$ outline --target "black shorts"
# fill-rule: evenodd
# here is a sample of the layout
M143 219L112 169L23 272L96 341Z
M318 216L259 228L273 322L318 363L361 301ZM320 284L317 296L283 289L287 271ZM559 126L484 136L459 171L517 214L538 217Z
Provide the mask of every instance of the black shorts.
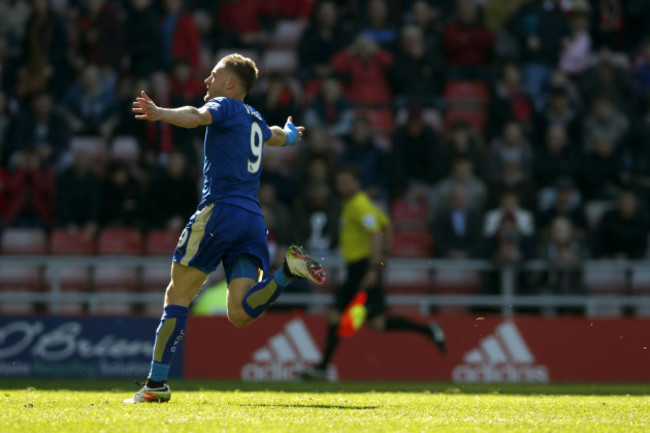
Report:
M361 282L369 266L369 260L365 260L354 262L347 265L347 279L343 284L335 293L335 299L334 308L340 312L343 312L349 303L354 297L359 290ZM368 296L366 305L368 317L371 318L378 316L384 313L386 309L385 296L382 286L382 275L380 271L378 284L367 289Z

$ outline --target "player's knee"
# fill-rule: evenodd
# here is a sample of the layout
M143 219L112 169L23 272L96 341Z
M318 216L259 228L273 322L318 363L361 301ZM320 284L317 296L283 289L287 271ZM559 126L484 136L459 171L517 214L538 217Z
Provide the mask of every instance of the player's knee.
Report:
M233 308L227 308L227 317L231 324L238 328L244 328L250 324L253 320L243 309Z

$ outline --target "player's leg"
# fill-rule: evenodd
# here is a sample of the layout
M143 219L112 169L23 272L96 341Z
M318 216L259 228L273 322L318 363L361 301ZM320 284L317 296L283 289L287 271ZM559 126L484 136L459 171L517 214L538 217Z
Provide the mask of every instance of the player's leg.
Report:
M264 266L268 261L268 250L266 246L266 238L264 238L263 246L261 240L259 245L264 247L264 254L253 244L246 247L247 253L239 256L233 263L229 263L226 267L226 271L230 276L230 282L228 288L228 319L237 327L245 327L261 316L266 309L274 303L294 277L300 277L307 278L318 284L323 284L325 277L324 269L318 263L309 257L302 247L291 245L287 252L284 265L267 278L261 280L262 270L255 262Z
M150 402L167 402L171 396L169 386L166 384L171 363L178 346L184 338L186 329L190 303L205 281L207 274L197 269L174 262L172 263L171 280L166 290L163 314L159 325L157 329L154 344L152 362L145 386L131 399L124 401L129 403Z
M341 340L338 333L342 313L358 291L367 266L364 262L358 262L347 265L347 278L340 288L335 293L335 299L334 303L328 310L326 314L327 322L328 323L322 357L319 363L312 368L300 373L301 378L307 380L322 380L327 379L327 368L340 344Z
M213 270L221 259L217 243L211 229L215 222L225 217L218 212L213 213L214 205L207 205L193 215L181 236L174 252L170 282L166 290L163 313L160 324L156 331L151 368L145 385L133 398L124 401L131 403L168 401L170 397L169 387L166 383L171 362L176 349L184 337L189 309L189 305L202 286L208 274Z
M446 337L440 325L436 322L431 322L424 324L396 315L386 315L386 309L385 296L382 285L380 284L368 290L367 311L368 309L368 323L371 329L377 332L392 332L397 331L414 332L419 333L431 340L439 348L442 353L446 353Z

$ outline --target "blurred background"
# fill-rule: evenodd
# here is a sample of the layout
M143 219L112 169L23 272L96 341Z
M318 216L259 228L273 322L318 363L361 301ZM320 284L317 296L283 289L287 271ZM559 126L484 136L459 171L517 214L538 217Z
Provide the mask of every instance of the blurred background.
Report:
M201 190L203 128L192 130L133 120L130 103L142 88L161 106L200 105L205 91L203 80L222 56L236 51L257 61L261 79L246 101L260 111L269 124L283 124L289 114L308 129L304 141L294 148L265 149L260 199L270 232L269 243L275 267L281 264L286 246L298 242L323 260L330 276L327 285L317 288L303 282L292 285L274 309L321 313L344 276L337 243L340 203L332 181L337 168L350 163L359 168L365 191L391 216L395 232L384 280L391 310L414 316L479 314L500 316L644 317L650 314L650 265L648 261L648 203L650 188L650 3L643 0L375 0L339 1L287 0L3 0L0 4L0 312L4 315L159 317L172 252L187 218L194 212ZM217 299L201 312L220 312L223 304ZM219 286L224 274L218 269L207 284Z

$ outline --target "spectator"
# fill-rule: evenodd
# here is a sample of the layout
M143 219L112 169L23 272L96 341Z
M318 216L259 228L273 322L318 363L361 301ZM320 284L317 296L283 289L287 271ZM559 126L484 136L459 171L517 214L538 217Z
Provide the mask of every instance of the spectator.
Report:
M115 98L113 89L103 86L101 74L97 67L91 65L84 68L76 85L69 88L63 101L63 105L70 132L76 135L97 135L106 138L110 136L118 122L117 109L117 102Z
M307 131L306 139L297 150L297 154L293 166L293 170L300 185L306 185L310 179L324 180L329 182L333 181L334 173L336 168L337 158L332 145L335 141L325 128L314 128ZM322 167L320 176L311 166L315 163Z
M265 118L269 125L278 124L283 125L286 121L287 117L295 113L297 101L296 93L287 76L276 73L270 73L267 78L259 84L260 91L251 96L251 105L257 107L261 112L268 113Z
M273 5L270 1L252 0L240 0L234 1L220 2L216 9L215 18L214 20L216 24L215 29L218 29L218 38L220 46L227 47L242 48L242 47L259 49L263 47L268 38L268 30L267 32L268 21L273 15Z
M459 158L453 162L451 174L434 185L429 195L428 200L429 216L432 217L443 208L452 206L449 199L452 188L456 185L462 185L466 188L469 202L471 206L482 212L486 203L488 190L485 183L474 174L472 162L467 159Z
M493 206L497 205L499 198L504 191L511 191L521 198L520 203L523 208L531 210L535 209L536 189L529 172L523 172L520 165L511 161L505 161L502 166L501 172L498 179L489 185L488 206Z
M537 226L540 231L546 230L555 219L559 217L568 219L572 226L572 231L583 232L587 230L587 222L581 200L580 192L576 188L575 183L571 177L559 177L554 183L552 191L542 191L537 219Z
M322 80L321 88L319 92L306 109L305 114L305 124L308 128L315 127L326 127L333 135L342 136L349 134L351 125L354 115L351 104L343 94L339 80L334 77L328 77Z
M642 43L641 48L634 58L632 72L634 80L634 87L636 95L647 95L650 91L650 36L647 36Z
M330 184L325 179L313 179L308 183L305 193L296 200L293 207L293 231L292 241L304 245L317 256L334 250L338 244L340 209L339 201L333 196Z
M142 222L141 214L142 214L141 204L143 199L141 187L134 176L130 173L129 168L126 164L119 162L113 162L108 166L106 176L102 186L102 201L101 224L105 227L134 227L139 228Z
M161 20L156 8L153 5L153 0L131 0L132 9L128 15L126 26L126 45L127 57L130 71L138 78L146 79L154 72L162 67L163 61L163 44L160 36L162 32L160 24Z
M176 231L180 231L189 217L195 212L198 201L198 194L196 183L190 176L187 169L187 162L184 154L178 151L172 151L163 169L153 173L151 178L149 196L151 200L149 207L151 213L148 219L154 227L163 228Z
M528 130L532 123L532 115L533 111L531 102L527 96L521 84L521 74L519 68L515 62L506 62L502 69L502 75L500 79L496 81L492 89L490 101L490 116L489 127L487 132L488 138L494 138L498 133L502 131L505 124L512 119L518 122Z
M13 140L13 145L11 151L17 151L26 148L32 148L39 153L42 162L49 167L54 167L63 153L68 150L68 129L64 118L54 110L52 96L44 91L33 96L30 110L26 110L21 117L17 120Z
M261 182L258 195L261 207L265 210L264 215L270 230L272 231L276 243L281 249L280 254L283 258L287 248L290 244L290 238L294 228L292 217L286 205L277 199L275 186L271 183Z
M484 178L483 166L484 164L484 153L481 145L480 138L475 132L471 130L468 124L462 120L458 120L453 122L445 135L438 159L439 163L434 174L437 179L448 175L452 167L455 160L460 158L467 159L471 161L477 176Z
M436 63L435 58L426 49L422 32L417 26L410 25L403 28L400 39L399 50L395 59L395 64L400 66L391 69L390 77L396 96L396 105L403 106L410 104L430 105L442 88L443 77L441 71L441 65Z
M365 26L361 29L361 34L373 40L377 45L386 50L390 51L394 51L398 35L397 31L391 21L391 16L387 0L368 0L366 4L366 21Z
M599 55L599 59L594 67L590 69L580 81L580 86L584 99L591 102L595 97L604 94L609 98L612 104L620 111L630 113L632 106L630 102L633 98L633 83L631 77L622 68L615 63L615 59L611 53L603 52Z
M545 145L544 141L547 136L550 127L555 126L559 127L564 130L568 141L578 147L582 136L580 115L576 109L571 106L567 89L563 86L552 86L549 92L549 100L547 106L536 117L535 121L534 136L536 140L534 143L535 147L540 148Z
M330 63L333 69L345 79L345 92L349 100L354 103L367 106L388 105L391 101L391 91L387 76L389 69L393 64L393 56L388 52L378 47L373 40L360 34L350 47L337 53L331 58Z
M576 143L570 143L565 130L561 125L550 125L545 133L544 142L544 147L539 149L536 153L533 161L534 165L535 179L539 187L547 187L558 178L565 176L573 178L579 176L578 155Z
M569 295L579 294L582 290L582 273L578 266L587 255L586 249L580 234L569 219L559 216L551 220L548 232L540 244L538 256L550 265L547 271L543 273L541 282L542 288L541 293L547 293ZM560 312L572 313L581 312L572 308L559 308ZM554 314L555 310L544 308L543 312Z
M29 20L31 11L29 0L9 0L0 2L0 34L6 37L7 49L11 56L17 55L23 48L27 21Z
M4 166L9 157L11 150L10 135L11 127L13 123L13 119L9 112L7 97L6 93L0 89L0 166Z
M532 173L533 155L532 147L523 134L522 127L518 122L511 120L506 123L503 128L502 136L494 140L490 146L486 159L486 172L488 180L492 182L498 182L502 177L504 166L508 163L518 166L520 174L528 177Z
M63 94L65 87L68 83L67 64L67 38L64 23L51 9L48 0L32 0L32 13L26 25L22 65L19 75L16 95L22 99L28 99L34 94L41 91L52 91L56 98Z
M261 176L261 182L274 185L276 193L277 199L282 202L285 206L289 207L298 193L298 186L295 181L293 174L290 170L290 166L284 156L280 152L267 148L263 153L262 165L264 169Z
M394 135L391 157L391 167L393 192L398 195L404 195L414 200L424 199L427 191L436 181L436 162L440 155L438 137L433 129L424 123L420 107L410 107L407 122L399 128Z
M520 59L523 64L522 69L524 86L536 107L540 106L539 100L544 82L548 79L554 65L557 65L562 46L562 42L569 34L567 22L557 0L534 0L521 7L519 11L510 22L508 27L518 41L520 49Z
M104 0L87 0L85 4L85 9L81 15L75 29L76 37L74 44L78 64L84 66L90 64L94 64L104 68L116 69L120 64L125 46L125 36L120 18L121 9L116 2Z
M53 170L44 167L38 152L33 149L26 148L19 152L15 168L9 172L6 185L7 189L5 217L6 226L25 227L38 227L49 228L53 220L54 214L54 198L56 186L56 179Z
M302 80L323 79L331 74L332 69L329 63L332 56L347 46L351 40L351 36L340 23L336 4L332 1L326 0L317 3L314 14L310 24L305 31L302 37L298 48L299 62L301 70L301 76Z
M594 137L592 149L586 156L581 159L581 164L580 168L582 179L582 188L588 200L608 200L612 199L617 195L623 169L622 155L620 150L617 150L612 143L607 137L599 136Z
M92 171L92 161L88 155L82 152L77 152L72 166L59 175L57 181L58 190L56 204L56 221L57 225L64 227L71 233L80 232L84 237L91 238L96 234L101 216L102 202L102 191L100 182Z
M163 0L165 14L162 21L163 61L165 68L170 68L177 61L183 59L187 61L194 70L200 68L200 41L199 34L196 22L192 14L183 11L184 4L184 0Z
M374 198L386 198L387 186L386 180L387 164L386 155L384 151L380 149L373 137L369 122L365 117L357 117L353 122L350 135L345 140L345 146L339 160L339 166L354 165L358 170L363 187L370 196Z
M442 207L437 213L433 222L433 235L436 247L436 255L441 258L462 259L477 258L480 252L482 236L481 228L482 218L480 210L470 204L467 187L461 183L453 184L449 192L449 206Z
M411 3L410 13L413 24L419 28L422 34L425 54L431 58L433 62L443 68L445 64L443 57L442 40L442 34L444 19L444 13L439 7L444 3L450 3L452 2L442 1L431 3L425 0L416 0ZM448 8L453 9L453 5Z
M455 79L487 79L486 69L490 62L494 43L494 34L480 22L477 4L471 0L459 0L457 4L456 19L447 25L444 32L444 39L445 57L449 66L448 78Z
M645 210L640 207L636 194L629 190L624 190L618 195L616 208L606 212L602 217L594 234L594 254L596 258L617 259L621 260L630 259L640 259L646 256L648 237L648 223Z
M574 9L569 19L570 32L570 36L564 43L563 51L560 55L559 66L562 70L573 76L577 76L587 70L589 66L591 50L591 37L589 33L589 25L591 8L588 3L584 3L580 9Z
M518 233L527 237L532 237L535 230L533 214L529 211L522 209L519 205L519 198L513 191L502 191L500 198L499 206L487 212L484 219L483 232L484 237L489 238L493 237L498 231L502 220L505 215L512 215Z
M186 105L199 106L203 104L203 97L205 93L206 87L202 80L196 77L194 70L186 59L180 59L175 61L172 70L170 80L171 102L172 106L184 106Z
M604 94L597 94L592 101L592 110L584 117L583 124L584 150L588 152L592 151L594 147L594 141L598 138L606 139L615 149L620 150L626 143L630 127L630 123L627 117L613 106L609 97Z
M627 26L628 16L626 16L624 4L621 0L595 0L596 6L596 12L593 16L593 32L595 45L597 49L606 48L616 51L626 51L631 45L629 38L629 34L631 30Z

